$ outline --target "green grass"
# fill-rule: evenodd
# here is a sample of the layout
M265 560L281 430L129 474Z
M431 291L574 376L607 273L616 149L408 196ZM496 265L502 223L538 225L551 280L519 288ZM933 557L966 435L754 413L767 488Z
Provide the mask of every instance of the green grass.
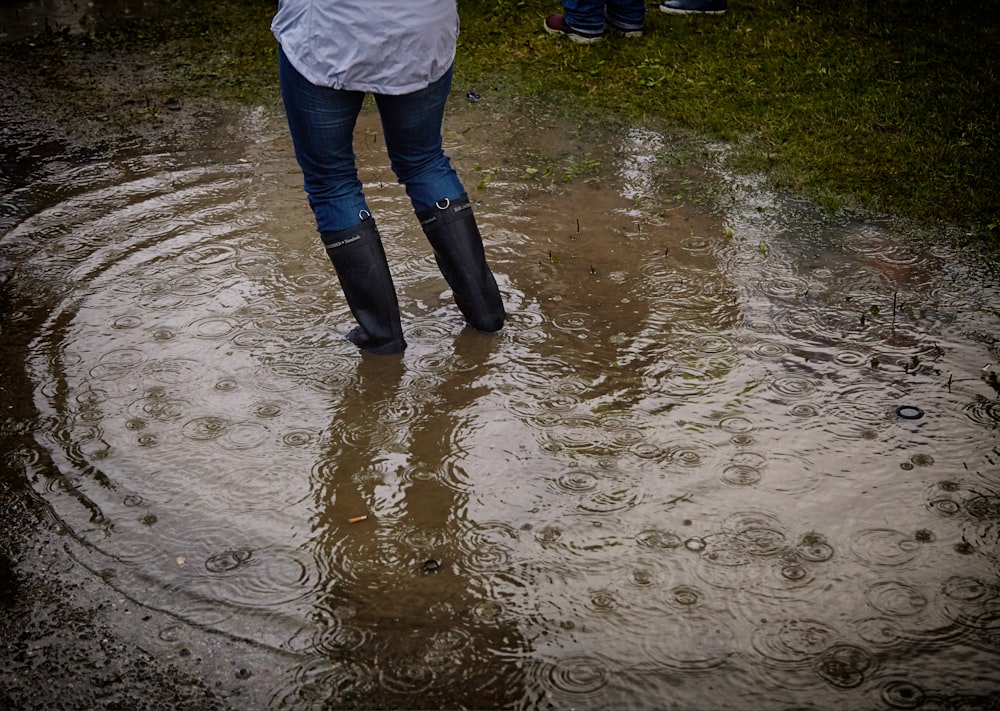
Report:
M989 3L858 0L795 2L784 0L733 1L724 16L666 16L650 5L646 36L635 41L612 36L599 44L581 47L541 32L542 17L559 6L537 0L518 2L462 2L463 32L460 49L459 75L473 80L513 72L524 89L543 95L558 89L627 118L658 120L729 142L736 148L730 159L735 169L764 172L776 185L805 193L831 206L853 204L917 218L974 224L996 235L1000 221L1000 85L996 59L1000 54L1000 26Z
M925 221L959 225L988 244L1000 242L1000 156L998 150L1000 29L993 4L962 1L870 0L733 0L723 16L670 16L650 4L645 37L629 40L613 35L596 45L579 46L541 31L543 17L560 6L547 0L459 0L462 25L455 87L496 88L496 94L558 105L561 112L620 121L642 121L680 129L734 146L727 159L730 169L763 173L775 186L804 194L830 209L863 208ZM175 85L159 89L240 101L275 100L274 42L267 28L276 3L259 0L163 0L158 17L135 21L119 31L98 32L84 43L86 51L137 52L168 69Z

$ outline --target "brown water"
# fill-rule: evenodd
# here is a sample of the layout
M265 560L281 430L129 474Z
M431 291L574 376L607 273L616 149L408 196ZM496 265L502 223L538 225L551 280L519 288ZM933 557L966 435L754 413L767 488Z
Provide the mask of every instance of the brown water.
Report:
M998 285L950 248L922 249L886 225L834 221L731 175L719 196L698 206L699 171L669 165L671 136L639 127L592 133L552 119L529 120L457 99L446 134L449 152L469 188L510 316L496 337L467 332L385 157L375 117L367 111L359 129L357 152L398 288L408 349L402 358L363 357L337 333L351 318L317 238L281 114L259 109L234 120L210 147L166 153L147 146L99 155L41 155L21 181L4 185L0 258L8 294L7 330L27 333L37 446L7 454L56 512L73 558L132 600L177 619L159 633L167 641L188 625L253 642L287 660L264 695L273 709L378 708L987 708L997 706L1000 626L1000 406L995 378L1000 352ZM900 406L920 407L920 419L901 418Z

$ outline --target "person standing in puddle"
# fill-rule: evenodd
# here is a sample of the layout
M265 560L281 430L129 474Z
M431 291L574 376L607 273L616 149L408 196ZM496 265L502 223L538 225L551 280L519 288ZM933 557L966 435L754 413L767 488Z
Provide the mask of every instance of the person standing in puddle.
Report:
M644 0L562 0L564 13L549 14L542 25L547 33L567 36L572 41L579 44L591 44L599 41L604 37L606 28L610 27L627 37L633 38L642 36L646 10Z
M353 148L354 128L366 93L374 95L393 172L407 193L440 268L467 323L481 332L498 332L506 316L497 284L489 267L469 197L442 146L442 126L445 103L451 87L459 24L456 0L384 0L374 3L369 0L281 0L270 27L279 44L279 81L294 150L317 227L357 325L346 337L360 349L377 354L401 353L406 347L397 299L384 248L358 176Z

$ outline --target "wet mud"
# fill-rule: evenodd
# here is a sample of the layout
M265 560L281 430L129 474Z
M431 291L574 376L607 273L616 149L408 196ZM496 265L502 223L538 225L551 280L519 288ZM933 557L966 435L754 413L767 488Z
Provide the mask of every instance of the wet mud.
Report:
M340 334L351 318L317 238L278 103L238 109L158 95L120 58L86 67L128 108L137 86L155 110L125 128L65 119L63 95L32 92L20 66L2 73L5 173L0 190L2 537L0 541L0 706L15 708L329 709L334 708L994 708L1000 647L1000 427L995 371L1000 360L1000 297L994 278L949 245L916 241L899 222L836 217L717 166L724 149L664 129L567 118L536 103L457 86L446 124L446 147L469 190L510 318L502 334L487 336L466 330L384 154L377 116L369 104L358 125L356 152L398 289L409 350L399 358L362 357Z

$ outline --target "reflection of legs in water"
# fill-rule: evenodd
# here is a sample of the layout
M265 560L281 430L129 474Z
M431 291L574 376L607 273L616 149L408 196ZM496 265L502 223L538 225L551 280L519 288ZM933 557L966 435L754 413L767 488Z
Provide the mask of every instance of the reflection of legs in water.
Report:
M500 708L513 706L525 692L517 662L525 646L514 624L504 615L482 615L482 609L489 606L493 584L486 576L474 574L468 565L466 497L443 476L464 413L482 393L473 384L483 368L469 367L490 357L491 342L468 331L457 340L452 370L436 386L421 391L416 382L407 382L404 364L396 359L364 358L358 367L356 386L349 389L332 425L331 447L325 462L316 467L315 493L317 506L313 538L323 592L315 617L322 630L317 649L333 664L349 664L355 677L350 684L355 704L388 707ZM343 703L342 690L330 689L330 704ZM412 416L386 416L413 411Z

